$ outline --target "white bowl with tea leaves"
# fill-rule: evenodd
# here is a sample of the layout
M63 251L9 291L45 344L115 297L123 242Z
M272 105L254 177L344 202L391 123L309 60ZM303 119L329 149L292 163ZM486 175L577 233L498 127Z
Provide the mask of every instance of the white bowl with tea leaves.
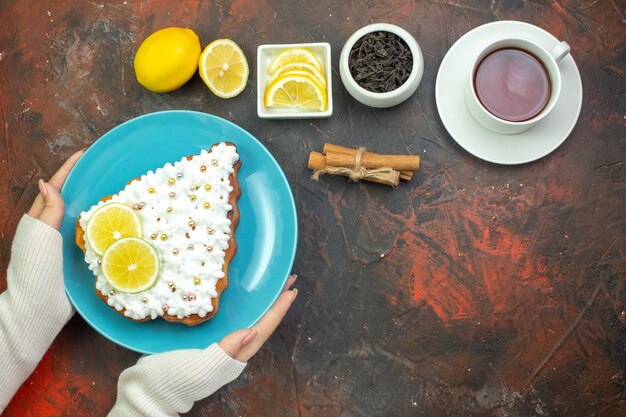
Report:
M414 37L404 29L396 25L384 23L375 23L363 27L350 36L344 45L340 56L339 65L341 79L346 89L355 99L364 104L372 107L381 108L392 107L406 100L415 92L422 78L424 66L423 57L420 47Z

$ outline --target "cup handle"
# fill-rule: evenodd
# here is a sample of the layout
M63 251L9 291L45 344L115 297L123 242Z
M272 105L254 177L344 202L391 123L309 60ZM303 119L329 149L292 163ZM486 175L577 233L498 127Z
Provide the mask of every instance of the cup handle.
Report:
M568 43L563 41L562 41L554 47L551 51L550 53L551 55L557 63L561 60L566 56L568 55L571 49Z

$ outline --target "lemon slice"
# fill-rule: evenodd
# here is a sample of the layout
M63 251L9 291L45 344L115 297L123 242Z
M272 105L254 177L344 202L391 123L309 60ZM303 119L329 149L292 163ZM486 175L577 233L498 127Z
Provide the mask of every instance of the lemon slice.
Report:
M146 241L142 239L133 237L119 239L107 249L102 258L102 262L101 266L103 275L112 287L119 291L127 293L136 293L144 291L151 287L156 282L159 271L159 259L155 248Z
M326 109L327 99L325 89L309 75L291 75L287 74L276 79L268 85L264 99L264 103L266 107L297 107L309 110L323 111Z
M95 211L87 223L86 232L87 241L93 250L97 255L101 255L117 240L127 237L139 237L143 234L140 220L132 208L126 205L118 203L108 203L103 205Z
M246 86L249 74L249 69L247 61L243 52L239 46L233 41L229 39L218 39L209 44L204 50L200 56L199 61L199 72L202 79L212 92L219 97L224 98L231 98L236 96L243 91Z
M319 72L323 72L321 63L315 54L310 49L302 48L291 48L293 49L288 49L278 54L271 62L268 70L271 75L281 68L289 64L298 63L303 63L311 65Z
M304 63L293 63L282 66L272 75L270 82L282 75L288 74L299 74L303 72L307 73L313 77L322 87L326 88L327 84L326 80L322 73L319 72L313 65Z

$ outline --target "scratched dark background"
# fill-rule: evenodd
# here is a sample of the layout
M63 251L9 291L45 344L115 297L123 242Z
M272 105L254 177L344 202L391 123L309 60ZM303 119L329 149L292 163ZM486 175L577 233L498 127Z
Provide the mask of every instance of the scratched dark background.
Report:
M117 124L148 112L170 109L193 109L215 114L239 124L261 140L283 166L292 187L300 217L300 238L295 266L300 296L279 331L250 363L241 378L195 406L188 416L343 416L623 416L626 405L626 119L626 4L619 0L490 1L484 0L428 1L247 0L231 1L0 1L0 148L1 290L6 286L5 272L16 224L37 193L36 179L49 177L72 152L88 146ZM435 106L434 87L438 66L449 47L468 30L487 22L511 19L534 23L570 43L583 80L584 100L581 116L571 136L557 151L535 163L506 168L482 162L460 149L443 128ZM117 376L140 356L108 342L77 316L72 319L6 411L5 416L104 416L115 401ZM199 33L203 46L219 37L231 38L241 45L250 63L252 76L245 91L236 99L222 100L212 95L197 76L175 93L154 95L135 82L132 63L135 49L146 36L162 26L189 26ZM341 84L336 67L342 43L358 28L372 22L390 22L404 27L416 37L425 55L425 73L419 89L406 103L384 111L368 108L350 98ZM255 50L260 43L327 41L332 47L335 114L328 120L260 121L256 115ZM380 152L415 153L423 157L422 169L412 181L394 189L371 184L349 184L343 177L311 182L306 166L307 154L327 141L349 146L363 145Z

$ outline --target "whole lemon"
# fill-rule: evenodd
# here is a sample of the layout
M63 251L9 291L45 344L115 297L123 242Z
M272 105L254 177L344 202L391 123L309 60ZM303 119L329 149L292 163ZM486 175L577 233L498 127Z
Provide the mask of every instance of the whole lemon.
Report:
M134 68L137 80L144 87L154 92L167 92L175 90L187 82L194 74L198 67L198 62L201 49L199 38L191 29L175 27L169 27L157 31L146 38L137 50L134 61Z

